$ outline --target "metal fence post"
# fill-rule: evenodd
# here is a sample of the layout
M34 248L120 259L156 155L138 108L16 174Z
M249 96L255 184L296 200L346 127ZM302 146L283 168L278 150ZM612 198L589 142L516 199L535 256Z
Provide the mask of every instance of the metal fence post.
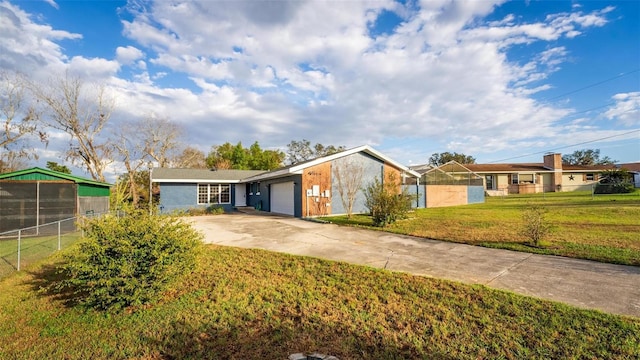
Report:
M61 221L58 221L58 250L61 250Z
M21 241L21 230L18 230L18 241L17 258L17 271L20 271L20 259L21 253L20 255Z

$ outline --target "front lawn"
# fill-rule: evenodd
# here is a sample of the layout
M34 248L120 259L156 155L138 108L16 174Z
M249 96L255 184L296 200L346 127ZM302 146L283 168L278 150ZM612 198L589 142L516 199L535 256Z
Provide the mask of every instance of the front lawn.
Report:
M486 203L451 207L419 209L409 214L409 217L385 228L386 231L433 239L545 254L550 254L615 263L640 266L640 191L631 194L599 195L592 197L590 193L580 192L551 193L522 196L512 195L501 197L486 197ZM540 204L548 209L547 220L553 227L553 231L543 242L541 247L526 246L527 239L520 234L523 225L522 212L531 204ZM345 216L327 218L325 219L338 224L370 227L372 222L369 216L357 215L349 220Z
M159 304L135 309L112 315L65 305L64 299L36 290L56 280L55 263L61 259L57 256L27 271L14 274L0 281L0 359L42 359L46 358L85 359L285 359L292 353L317 351L344 359L480 359L484 358L527 359L591 358L595 359L640 358L640 319L617 316L535 299L497 290L336 262L256 250L208 246L193 273L166 292Z

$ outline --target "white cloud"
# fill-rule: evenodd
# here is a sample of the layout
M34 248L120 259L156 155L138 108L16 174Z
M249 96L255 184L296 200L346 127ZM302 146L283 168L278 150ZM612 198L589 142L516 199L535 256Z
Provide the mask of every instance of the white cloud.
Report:
M120 64L116 61L108 60L100 58L91 58L91 59L79 56L74 56L69 63L69 71L75 75L85 78L96 80L105 79L116 74L120 67Z
M53 69L60 69L68 59L62 48L57 42L64 40L74 40L81 39L83 35L60 30L56 30L48 25L39 24L33 21L31 15L4 0L0 5L0 27L2 31L0 38L0 68L20 71L25 73L46 75Z
M116 58L121 64L126 65L130 65L142 58L144 58L144 53L140 50L132 46L125 47L120 47L116 48Z
M627 126L636 126L640 125L640 92L632 92L628 93L620 93L613 96L612 98L616 103L608 109L604 114L605 117L611 120L615 120Z

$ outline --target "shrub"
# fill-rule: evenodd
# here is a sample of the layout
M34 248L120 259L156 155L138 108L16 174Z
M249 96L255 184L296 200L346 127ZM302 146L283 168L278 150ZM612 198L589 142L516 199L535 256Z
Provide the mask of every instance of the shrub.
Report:
M604 184L598 183L594 190L594 194L615 194L632 193L635 189L633 183L610 183Z
M391 174L384 183L378 177L364 189L365 199L365 205L369 210L372 217L373 225L381 227L394 223L398 219L406 217L407 212L411 209L411 196L407 193L406 189L399 191L400 185Z
M222 214L224 213L224 209L222 206L218 205L211 205L206 208L206 213L209 214Z
M175 217L150 215L144 210L123 218L107 217L92 219L83 225L84 237L75 250L67 255L60 271L66 276L58 285L58 290L67 290L75 295L75 300L80 304L103 310L118 310L128 306L144 304L155 300L166 287L180 276L190 271L195 265L201 242L201 235L188 224Z
M540 243L543 238L551 232L551 225L546 222L545 215L548 211L545 207L538 205L532 204L525 208L522 216L524 224L521 234L529 239L529 244L535 246L540 246Z

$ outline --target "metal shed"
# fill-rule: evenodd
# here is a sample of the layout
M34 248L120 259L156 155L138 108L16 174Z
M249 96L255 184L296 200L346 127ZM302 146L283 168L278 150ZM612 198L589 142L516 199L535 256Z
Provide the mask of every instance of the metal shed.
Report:
M109 211L110 184L79 177L46 169L35 167L28 169L0 174L0 232L35 226L75 217L79 215L104 213Z

